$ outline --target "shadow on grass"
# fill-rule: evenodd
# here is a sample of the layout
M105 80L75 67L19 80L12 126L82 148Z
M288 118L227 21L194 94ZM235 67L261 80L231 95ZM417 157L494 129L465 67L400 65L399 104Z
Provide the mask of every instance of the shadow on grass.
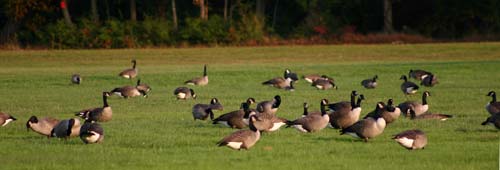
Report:
M333 141L349 143L360 142L364 143L364 141L360 139L350 138L338 136L339 137L319 137L311 138L315 141Z

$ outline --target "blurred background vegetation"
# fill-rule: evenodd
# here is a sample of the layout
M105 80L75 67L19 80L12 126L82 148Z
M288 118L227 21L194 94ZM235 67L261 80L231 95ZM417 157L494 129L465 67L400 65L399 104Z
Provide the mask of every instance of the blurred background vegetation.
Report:
M132 48L172 46L176 47L193 46L242 45L320 44L353 43L415 43L439 41L491 41L500 40L500 0L471 0L467 1L447 0L279 0L0 0L0 45L24 48Z

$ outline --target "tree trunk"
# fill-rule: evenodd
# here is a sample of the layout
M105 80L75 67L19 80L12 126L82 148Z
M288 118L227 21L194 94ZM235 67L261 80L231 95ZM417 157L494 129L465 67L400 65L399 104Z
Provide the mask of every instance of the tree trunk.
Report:
M227 21L227 14L228 10L227 12L228 8L228 0L224 0L224 21Z
M71 19L71 17L68 9L67 8L67 4L66 0L62 0L60 3L60 6L62 10L63 14L66 24L71 26L72 24L73 26Z
M131 21L137 21L137 17L136 4L135 0L130 0L130 17Z
M172 13L174 28L174 30L177 30L178 29L178 25L177 16L176 7L175 0L171 0L172 9Z
M392 0L385 0L383 1L384 11L384 28L383 28L385 33L392 33L394 32L392 18Z
M95 23L98 23L99 21L99 17L97 7L97 0L91 0L91 4L92 18Z
M264 17L265 15L265 0L256 0L256 15L260 17Z
M205 5L204 0L200 0L199 2L200 10L200 19L202 20L206 19L204 18L205 14Z
M275 7L274 5L273 17L272 26L270 26L274 29L275 24L277 19L277 12L279 4L279 0L276 0Z
M108 0L104 0L106 7L106 19L109 19L110 17L110 9L109 5Z
M12 19L9 19L5 25L3 27L0 33L0 44L7 44L16 42L14 37L19 27L19 23Z

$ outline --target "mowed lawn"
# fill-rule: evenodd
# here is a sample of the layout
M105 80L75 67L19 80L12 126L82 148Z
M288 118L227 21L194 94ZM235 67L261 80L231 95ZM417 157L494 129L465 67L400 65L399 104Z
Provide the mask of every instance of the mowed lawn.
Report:
M489 115L483 106L492 99L485 95L492 89L500 93L500 43L458 43L453 44L397 45L358 45L202 48L170 49L0 51L0 111L14 115L19 120L0 128L0 169L224 169L482 169L499 169L499 133L494 127L480 125ZM281 94L283 102L277 115L293 120L302 114L302 102L308 102L311 110L319 110L320 99L326 98L331 102L348 100L351 91L356 90L367 98L362 104L362 116L375 108L376 102L393 98L397 104L406 100L399 87L401 83L400 77L411 69L423 69L436 73L441 83L432 88L422 87L418 94L409 98L420 101L423 90L429 90L432 95L429 99L430 111L454 115L452 119L445 121L430 120L412 121L402 117L386 128L383 134L366 143L346 135L340 136L338 130L328 128L316 133L307 134L299 132L292 128L283 128L276 132L263 134L260 141L250 150L235 151L225 147L217 147L216 142L236 130L211 124L211 121L193 121L190 108L197 103L207 103L216 96L224 106L224 111L215 111L216 116L238 109L240 103L252 96L258 101L271 100L274 95ZM153 88L149 98L122 99L116 96L110 97L109 102L113 110L113 120L102 124L105 131L104 144L85 145L78 137L66 141L54 138L48 139L26 129L25 123L32 114L40 117L51 116L61 119L74 118L74 112L87 108L102 106L102 92L126 85L134 85L136 80L131 81L117 76L119 72L131 66L130 59L137 59L140 79ZM286 67L301 75L314 73L325 74L335 78L339 90L318 91L303 80L296 83L296 91L290 92L261 85L263 81L282 75ZM203 64L208 64L209 85L202 87L192 87L198 94L198 100L177 101L172 93L174 89L183 85L184 81L202 74ZM427 133L429 142L424 150L408 151L391 139L392 135L415 127ZM373 77L376 73L379 77L379 88L371 90L364 89L360 84L361 80ZM83 77L83 85L70 85L70 78L73 73L80 73Z

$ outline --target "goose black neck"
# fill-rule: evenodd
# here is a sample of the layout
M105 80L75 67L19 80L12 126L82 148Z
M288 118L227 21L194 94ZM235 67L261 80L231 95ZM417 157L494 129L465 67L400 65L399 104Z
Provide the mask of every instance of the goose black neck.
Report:
M321 103L320 109L322 116L326 114L327 114L325 106L326 104Z
M489 103L495 103L497 100L496 95L494 92L492 95L492 101Z
M303 115L306 116L308 115L308 107L305 105L304 104L303 111Z
M422 96L422 104L425 105L427 104L427 96L425 92Z
M358 97L356 105L356 107L360 107L362 99L361 97Z
M251 119L253 118L249 118L249 129L252 131L257 132L258 130L255 126L253 121Z
M133 69L137 68L136 67L136 61L134 59L133 64Z
M415 111L411 110L410 111L410 119L415 119L416 118L416 114Z
M404 83L405 82L409 81L408 80L406 76L403 76Z
M272 108L278 108L279 107L281 103L281 99L277 97L276 99L275 97L275 101L273 105L272 104Z
M372 80L373 82L377 82L376 81L378 77L379 76L374 76Z
M249 118L250 112L251 112L249 108L249 105L245 103L242 103L242 107L244 108L242 108L244 112L244 118Z
M141 81L139 78L136 85L139 86L140 85L140 81Z
M105 95L103 95L103 105L104 107L108 107L109 106L107 100L107 96Z
M355 98L356 96L355 95L351 95L351 107L354 108L356 107Z
M207 68L205 64L204 69L203 76L207 76Z

